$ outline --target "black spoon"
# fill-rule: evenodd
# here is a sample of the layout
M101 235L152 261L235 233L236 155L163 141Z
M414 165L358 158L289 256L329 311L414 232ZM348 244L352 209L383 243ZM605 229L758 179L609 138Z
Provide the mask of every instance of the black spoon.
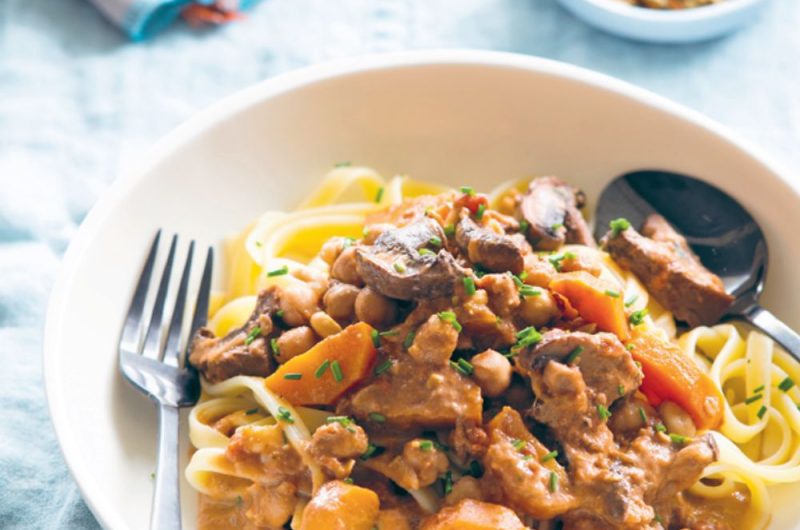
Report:
M705 267L719 276L725 285L727 292L735 297L735 301L722 319L743 319L774 339L800 361L800 336L758 303L766 277L768 258L766 239L756 221L736 200L715 187L697 179L666 171L646 170L625 174L612 181L601 193L596 210L595 236L598 240L607 232L610 220L621 217L627 218L635 227L641 226L647 216L653 213L659 213L679 232L684 236Z

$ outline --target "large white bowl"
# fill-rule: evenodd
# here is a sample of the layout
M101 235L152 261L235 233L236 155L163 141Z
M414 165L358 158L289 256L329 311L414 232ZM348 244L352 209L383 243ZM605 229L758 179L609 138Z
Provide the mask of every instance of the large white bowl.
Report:
M741 200L757 218L769 239L772 257L766 304L789 323L800 327L800 307L791 293L800 292L796 227L800 226L799 193L761 153L702 116L645 91L606 76L556 62L516 55L468 51L449 51L377 56L300 70L264 82L228 98L190 120L159 143L142 165L120 178L85 221L68 251L48 309L44 351L44 367L49 408L64 455L93 513L106 528L140 530L147 527L155 457L156 421L152 404L129 387L116 372L116 341L146 248L158 226L213 245L267 209L292 208L336 161L349 160L373 166L388 175L401 172L423 178L487 189L506 179L538 174L557 174L584 188L592 198L613 176L637 168L666 168L708 179ZM778 491L774 529L791 528L794 520L788 499L800 493L797 487ZM194 528L196 495L183 483L185 528Z
M624 37L637 40L660 43L687 43L720 37L733 31L754 20L759 10L766 4L766 0L725 0L719 3L695 8L679 10L660 10L634 6L615 0L559 0L561 4L574 14L588 23L602 30Z

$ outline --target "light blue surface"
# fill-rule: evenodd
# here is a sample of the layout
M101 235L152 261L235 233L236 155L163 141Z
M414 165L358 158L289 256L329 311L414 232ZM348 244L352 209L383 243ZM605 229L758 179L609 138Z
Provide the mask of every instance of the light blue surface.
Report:
M641 45L612 37L588 27L549 0L262 0L244 21L210 31L192 31L179 24L151 42L132 45L85 0L0 0L0 367L0 527L5 529L96 528L64 465L48 417L42 387L40 363L41 333L46 302L62 253L86 212L127 161L140 157L148 145L198 109L231 92L266 77L314 62L362 53L436 47L472 47L529 53L562 60L621 77L700 110L744 134L793 169L800 169L800 8L799 0L772 0L760 19L729 38L702 44L682 46Z

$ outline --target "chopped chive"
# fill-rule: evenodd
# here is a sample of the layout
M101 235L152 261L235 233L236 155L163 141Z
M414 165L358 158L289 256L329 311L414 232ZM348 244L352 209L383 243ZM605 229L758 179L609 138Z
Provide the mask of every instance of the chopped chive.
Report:
M746 404L751 404L761 399L762 399L763 395L759 393L749 397L744 400L745 405Z
M281 267L267 272L267 276L270 277L285 275L289 273L288 265L285 265Z
M365 237L369 235L371 229L367 226L365 225L362 229L362 236Z
M248 334L244 340L244 344L247 345L251 344L261 333L262 329L260 326L255 326Z
M481 203L478 207L475 215L476 219L481 220L485 212L486 208L485 204Z
M764 418L763 417L767 411L767 410L766 406L761 405L763 406L758 410L757 415L758 418L760 419Z
M241 495L237 495L236 500L236 505L238 506L242 506L243 502L243 499Z
M443 493L446 495L451 493L453 489L453 484L452 475L451 471L447 471L441 480L442 482Z
M660 524L663 524L663 521L661 517L657 514L655 514L654 517L654 521Z
M426 248L419 248L418 253L422 256L430 255L435 257L436 253Z
M648 423L648 417L643 407L639 407L639 415L643 423L646 424Z
M576 259L578 257L577 256L574 252L570 251L566 251L563 255L565 259L572 260Z
M451 223L444 227L444 232L447 237L451 237L456 234L454 233L456 232L455 225Z
M466 275L463 279L463 284L466 292L468 296L473 296L476 292L476 288L474 279Z
M630 324L634 326L640 325L644 320L648 313L647 308L641 310L635 311L630 315L629 320Z
M325 359L320 365L317 369L314 374L316 378L321 378L322 376L328 368L331 362L327 359Z
M564 227L564 224L562 223L556 223L552 225L551 224L550 230L551 228L551 232L555 232Z
M795 385L794 381L789 377L787 377L784 379L779 383L778 387L781 391L786 392L790 389Z
M279 346L276 338L272 338L271 340L270 338L270 346L273 352L273 353L276 357L280 355L280 348Z
M406 336L403 342L403 347L407 350L413 343L415 336L415 332L411 331Z
M281 318L285 315L285 311L282 309L279 310L275 312L275 314L276 317Z
M407 271L405 264L401 261L395 261L393 265L394 269L399 273L403 273Z
M605 294L610 297L614 298L618 298L620 297L620 293L616 291L610 290L605 290Z
M386 421L386 417L382 414L375 412L369 412L368 416L370 420L375 422L382 423Z
M626 308L631 306L637 301L639 296L638 294L634 294L629 298L625 301L624 305Z
M391 359L387 359L375 368L373 372L375 376L377 376L383 373L391 368L393 363Z
M555 459L558 455L559 454L557 450L553 450L544 455L540 458L540 462L544 463L550 460L551 460Z
M753 393L758 393L764 390L765 388L765 384L764 386L763 384L758 387L754 389L753 388Z
M438 236L434 236L429 239L429 243L434 246L437 247L441 247L442 245L442 240Z
M618 394L620 396L624 396L626 390L624 386L620 384L617 388Z
M547 258L556 271L561 271L561 262L565 259L565 255L561 254L554 254Z
M342 245L343 249L348 247L355 243L356 239L352 237L345 237L344 236Z
M289 380L299 380L303 377L301 373L296 373L292 372L294 373L288 373L284 374L283 378Z
M612 232L611 237L616 237L621 232L631 227L631 223L627 219L623 218L618 218L610 221L609 226Z
M330 416L326 418L326 423L329 424L334 423L338 423L346 427L351 425L354 423L352 419L347 416Z
M334 167L339 168L343 167L347 167L351 166L351 162L349 161L343 161L335 164Z
M526 446L526 442L524 440L518 439L513 439L511 443L514 448L514 449L518 451L522 449Z
M529 223L525 220L521 220L520 222L519 220L519 231L523 233L527 232L527 231L529 227Z
M334 360L331 364L331 370L333 374L334 378L336 382L341 382L344 377L338 360Z
M524 270L517 276L524 281L528 276L528 272Z
M381 186L377 191L375 197L374 202L379 203L380 203L383 197L384 193L384 187Z
M521 278L516 275L512 274L511 273L511 277L513 281L518 288L522 288L525 285Z
M349 484L354 484L354 482L353 478L349 477L345 477L347 478L343 479L343 482Z
M450 323L457 332L462 332L462 326L458 321L455 313L451 311L443 311L438 313L438 316L440 319Z
M291 424L295 424L294 420L290 411L283 407L279 405L278 409L277 420Z
M461 373L466 376L470 376L474 372L474 368L472 364L465 359L461 358L456 362L450 360L450 365L455 369Z
M524 461L528 461L533 459L533 455L529 454L526 454L522 456L522 458Z
M516 334L517 343L511 347L511 353L514 354L527 347L540 341L542 337L540 333L532 325L523 329Z
M371 338L374 346L377 348L381 346L381 339L378 330L373 329L371 332Z
M691 439L690 437L689 437L673 433L669 433L670 440L674 443L677 444L682 445L692 440Z
M635 349L635 345L633 344L629 344L625 346L628 351L633 351Z
M470 466L469 474L476 478L480 478L483 474L483 470L480 463L476 459L470 462Z
M520 295L523 297L531 297L540 296L543 292L539 289L529 285L523 285L519 290Z
M361 460L367 460L372 457L381 454L384 450L384 448L375 445L369 442L367 449L360 457Z
M475 189L469 186L461 186L460 189L461 192L467 195L474 195L475 193Z
M247 415L251 415L255 414L259 412L259 409L257 408L252 408L254 409L249 409L245 411L246 416Z
M565 360L565 364L570 364L574 362L581 354L584 350L584 347L579 345L570 352Z
M601 421L605 422L606 421L610 418L612 414L607 407L601 404L598 404L596 408Z
M432 441L428 440L423 440L419 442L419 447L422 451L426 452L430 452L434 449L434 445Z
M387 330L379 333L380 336L383 337L391 336L395 336L399 334L398 330L391 329L393 330Z
M261 248L263 245L264 244L260 241L255 241L255 243L256 247Z
M663 423L659 422L654 427L655 430L660 433L665 433L667 429Z
M549 484L548 484L550 492L554 492L557 490L558 486L558 476L555 472L551 471L549 477Z

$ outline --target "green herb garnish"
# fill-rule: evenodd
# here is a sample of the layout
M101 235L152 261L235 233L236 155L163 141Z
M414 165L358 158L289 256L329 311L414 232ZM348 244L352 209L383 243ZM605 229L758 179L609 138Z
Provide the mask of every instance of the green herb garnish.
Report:
M330 365L330 361L326 358L320 365L317 369L314 374L316 378L321 378Z
M244 344L247 345L251 344L261 333L262 329L260 326L255 326L248 334L244 340Z
M463 277L463 283L467 296L473 296L476 292L476 286L474 280L468 276Z
M331 364L331 370L333 374L334 378L336 382L341 382L344 378L342 370L338 360L334 360Z
M440 319L450 323L457 332L462 332L462 326L458 321L455 313L451 311L443 311L438 313L438 316Z
M618 218L610 221L609 226L612 232L610 237L616 237L621 232L631 227L631 223L627 219L623 218Z
M267 272L267 276L270 277L274 277L288 274L289 271L288 266L289 265L285 265L281 267Z
M289 380L299 380L302 378L302 374L293 372L294 373L287 373L283 375L283 378Z

